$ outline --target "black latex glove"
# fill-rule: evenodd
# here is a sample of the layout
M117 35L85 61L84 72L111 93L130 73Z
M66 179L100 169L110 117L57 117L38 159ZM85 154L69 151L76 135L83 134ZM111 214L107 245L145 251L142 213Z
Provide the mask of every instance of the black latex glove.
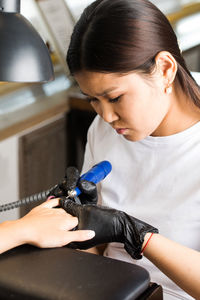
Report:
M80 205L70 200L61 199L60 202L61 207L63 208L70 214L77 217L79 221L78 225L76 229L79 230L87 230L87 229L95 231L95 236L93 239L83 242L79 242L71 243L70 247L81 249L87 249L98 245L112 242L116 242L123 243L125 249L134 259L138 259L142 258L141 251L142 246L144 241L144 237L146 233L151 232L158 233L158 230L152 226L142 221L130 216L124 212L104 207L93 205Z
M83 192L79 195L79 199L82 204L92 203L95 204L97 203L97 192L96 185L92 182L91 182L84 180L80 180L80 175L78 169L74 167L67 167L65 176L62 181L49 190L50 191L47 197L51 196L60 197L64 196L67 197L68 195L68 191L71 190L75 189L77 187Z

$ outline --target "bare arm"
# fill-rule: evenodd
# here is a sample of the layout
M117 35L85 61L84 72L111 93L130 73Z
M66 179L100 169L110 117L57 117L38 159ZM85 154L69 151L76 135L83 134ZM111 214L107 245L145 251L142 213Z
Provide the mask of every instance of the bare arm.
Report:
M200 299L200 253L196 251L183 246L162 236L159 234L154 234L148 244L144 252L144 256L146 257L164 273L171 279L180 287L193 297L196 299ZM149 237L151 233L146 233L145 238L144 245Z
M154 234L149 242L147 247L144 252L144 256L147 258L180 287L184 290L190 295L196 299L200 299L200 253L196 251L189 248L185 247L158 234ZM91 252L89 253L99 254L98 249L96 248L92 248L86 251ZM147 233L145 237L144 246L152 233ZM93 250L96 249L96 251Z
M0 254L10 249L20 245L28 243L42 248L56 247L60 247L65 245L73 241L84 241L89 239L93 237L93 231L88 230L70 231L69 230L73 229L78 223L78 219L68 214L61 208L53 208L59 205L59 199L52 199L54 200L49 200L33 209L25 216L23 218L13 221L7 221L0 224Z
M123 243L125 249L133 259L141 259L141 249L143 249L150 236L152 236L147 246L144 251L144 255L155 265L178 285L189 294L196 299L200 299L200 253L191 249L180 245L158 234L158 230L154 227L121 211L104 207L92 205L80 205L70 200L61 203L67 212L79 218L78 229L93 229L96 233L95 237L90 241L79 243L76 245L78 249L87 249L103 243L118 242ZM145 237L144 243L143 241L143 237Z
M99 245L95 247L90 248L86 250L80 250L82 251L98 255L103 256L105 250L107 246L107 244L103 244Z

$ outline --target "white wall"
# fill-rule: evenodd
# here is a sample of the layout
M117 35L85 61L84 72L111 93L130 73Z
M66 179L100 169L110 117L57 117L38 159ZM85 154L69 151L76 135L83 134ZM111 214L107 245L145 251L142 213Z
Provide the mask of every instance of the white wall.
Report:
M93 2L95 1L93 0L65 0L65 1L72 13L76 20L77 19L78 19L86 6L87 6Z
M18 187L18 138L15 136L0 142L0 205L11 202L17 201L19 192ZM6 220L17 219L19 216L19 209L15 209L5 212L0 212L0 223Z
M60 113L55 116L19 133L19 134L0 142L0 205L12 202L19 201L19 184L20 180L19 167L19 137L25 135L46 125L50 124L63 117L65 113ZM10 210L5 212L0 212L0 223L4 222L2 221L17 219L20 217L20 208Z

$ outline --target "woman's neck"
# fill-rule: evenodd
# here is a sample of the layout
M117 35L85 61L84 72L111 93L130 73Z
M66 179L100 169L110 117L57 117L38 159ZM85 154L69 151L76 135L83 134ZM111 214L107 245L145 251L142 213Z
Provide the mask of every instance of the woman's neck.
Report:
M156 129L152 135L153 136L167 136L178 133L185 130L200 121L200 108L199 108L194 104L190 98L186 96L180 88L175 91L175 88L173 93L171 96L171 104L168 112L158 128Z

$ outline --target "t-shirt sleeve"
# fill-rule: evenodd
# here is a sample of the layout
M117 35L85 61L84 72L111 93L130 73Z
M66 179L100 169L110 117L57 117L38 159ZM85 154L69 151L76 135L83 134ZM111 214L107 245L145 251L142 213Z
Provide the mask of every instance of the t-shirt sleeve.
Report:
M92 123L88 130L87 137L87 141L85 149L83 164L81 172L81 174L87 173L86 172L95 164L94 161L93 151L94 145L92 141L95 139L93 139L94 131L94 123Z

